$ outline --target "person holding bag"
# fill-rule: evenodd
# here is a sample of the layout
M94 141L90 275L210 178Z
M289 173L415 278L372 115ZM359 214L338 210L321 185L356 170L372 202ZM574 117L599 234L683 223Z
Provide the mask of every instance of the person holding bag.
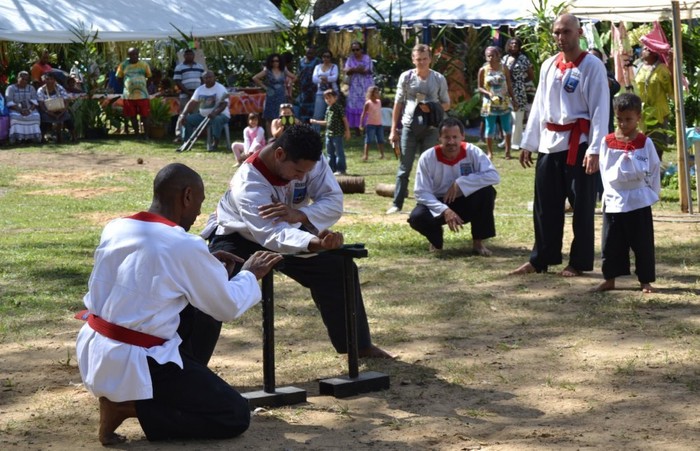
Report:
M395 97L389 141L396 144L400 141L400 163L397 171L395 192L392 206L387 210L385 214L395 214L402 210L404 199L407 198L409 178L416 155L438 143L438 130L436 126L424 126L426 118L421 114L415 115L417 108L422 113L428 113L432 111L430 105L436 103L441 106L443 111L449 110L450 104L446 79L442 74L430 69L431 59L431 52L430 47L424 44L417 44L412 51L412 62L416 68L403 72L400 76ZM398 128L399 118L403 126L399 135Z
M51 71L41 76L45 84L37 90L37 96L39 103L39 109L41 118L42 130L45 133L50 127L55 134L57 143L63 143L63 134L62 132L64 128L70 131L72 142L77 142L75 129L67 103L68 95L65 89L61 85L57 83L54 75Z

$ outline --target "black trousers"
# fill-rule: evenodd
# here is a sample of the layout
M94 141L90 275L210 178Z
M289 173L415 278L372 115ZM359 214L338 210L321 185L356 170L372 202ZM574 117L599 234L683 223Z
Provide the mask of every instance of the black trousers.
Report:
M623 213L604 213L602 234L603 238L602 251L602 270L605 280L613 279L619 276L630 275L630 248L635 254L635 272L640 283L650 283L655 281L655 259L653 221L651 207L646 207Z
M315 304L320 313L332 344L338 353L347 353L347 339L345 311L343 268L344 264L344 257L325 253L321 253L316 256L308 258L285 257L283 266L280 271L310 290ZM265 249L261 246L236 233L229 235L216 235L211 238L210 245L210 251L225 250L245 259L257 251ZM358 349L365 349L371 346L370 332L361 292L359 278L355 270L356 317Z
M594 222L596 174L587 175L582 164L588 144L583 142L579 147L576 165L570 166L566 165L567 151L550 154L540 153L537 158L535 180L533 217L535 234L535 242L529 261L538 272L546 272L549 265L557 265L562 263L562 252L565 217L565 202L567 198L573 209L573 238L569 256L569 266L580 271L589 271L593 270L594 252Z
M471 223L471 230L472 238L478 240L487 239L495 236L494 208L496 195L496 190L491 186L487 186L466 197L460 195L454 202L447 204L465 223ZM433 246L439 249L443 248L443 227L446 223L443 215L434 218L428 207L418 203L409 215L408 222L413 229L424 235Z
M248 429L250 422L249 402L225 381L212 372L206 365L211 355L194 350L199 335L210 335L207 326L213 319L190 305L183 310L180 315L181 322L177 332L183 340L179 350L183 361L183 369L172 363L160 364L148 357L148 363L153 385L153 399L136 401L137 417L148 440L187 439L222 439L238 436Z

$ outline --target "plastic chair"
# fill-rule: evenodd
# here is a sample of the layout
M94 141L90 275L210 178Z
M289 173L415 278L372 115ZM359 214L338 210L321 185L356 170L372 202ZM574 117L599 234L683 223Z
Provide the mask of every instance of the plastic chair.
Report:
M230 129L230 118L223 130L227 145L226 150L231 150ZM214 138L212 133L209 133L209 127L207 130L207 150L209 151L213 150L214 144Z

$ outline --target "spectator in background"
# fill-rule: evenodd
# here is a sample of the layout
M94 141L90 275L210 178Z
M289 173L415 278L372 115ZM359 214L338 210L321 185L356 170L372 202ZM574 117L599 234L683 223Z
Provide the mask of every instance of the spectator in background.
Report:
M487 155L489 159L493 159L493 142L496 135L496 123L500 122L505 141L505 159L510 159L511 133L511 112L519 107L513 100L513 93L510 74L508 70L501 62L500 48L493 46L488 46L485 51L486 62L478 71L478 88L482 95L482 105L481 114L484 118L487 149Z
M35 89L37 89L42 86L43 82L42 76L46 73L51 72L53 69L49 63L50 59L50 54L47 49L43 49L37 61L32 65L31 70L31 82Z
M346 115L351 129L356 129L359 134L360 119L364 106L367 89L374 84L373 73L373 63L371 58L363 52L363 47L361 43L354 40L351 44L351 53L348 57L345 64L344 71L348 78L349 91L347 95L346 108Z
M176 65L173 76L173 80L179 90L179 112L182 113L186 104L188 103L194 92L202 83L202 77L205 71L204 67L195 61L195 53L193 49L188 48L183 51L183 62ZM179 135L181 131L176 129L176 137L175 141L178 142L181 138Z
M245 128L243 132L244 142L234 142L231 147L231 149L237 161L237 165L241 164L251 155L262 148L266 143L264 129L259 124L259 114L253 112L248 114L248 127Z
M324 120L320 120L312 119L312 124L317 124L326 127L326 139L325 141L326 149L329 159L329 165L335 176L346 175L347 166L343 143L343 139L350 140L350 132L347 119L345 117L343 108L337 103L338 99L338 92L329 89L324 92L323 96L328 107L326 111Z
M173 76L173 80L180 91L179 101L181 111L189 100L196 89L202 84L202 80L205 70L203 66L195 61L195 53L193 49L188 48L183 51L183 62L176 65Z
M317 87L314 107L313 120L322 120L325 115L327 107L324 97L324 92L330 88L338 93L338 88L337 81L339 77L339 68L332 60L333 56L330 50L325 49L322 53L322 62L314 68L312 79ZM309 121L313 124L312 128L318 132L321 128L313 122Z
M65 88L68 94L85 94L78 79L73 76L71 76L66 79L66 83Z
M307 47L305 56L300 61L298 73L298 78L300 86L300 91L297 97L296 102L297 111L295 115L304 123L308 123L310 119L314 116L314 112L317 89L317 85L313 80L314 68L322 62L316 55L316 48L312 46Z
M52 128L55 134L57 143L63 143L63 129L65 128L71 132L72 142L77 142L74 126L71 115L68 109L68 93L56 80L53 72L47 72L43 76L45 84L38 89L37 96L39 103L39 108L42 124L48 124L47 128Z
M671 114L670 101L674 97L672 75L666 63L667 56L670 49L669 45L651 37L652 33L641 38L643 46L641 55L642 63L637 72L635 78L636 90L643 103L642 118L639 128L645 133L649 128L648 135L652 140L656 139L665 142L666 138L658 129L664 130L668 128L668 121ZM662 149L656 147L660 159L662 156Z
M301 123L293 114L293 106L287 102L280 105L279 116L272 121L271 126L271 130L272 136L270 140L271 141L280 137L287 128L292 125L297 125Z
M32 141L38 143L42 140L40 125L40 115L38 109L38 101L36 89L30 84L30 77L29 73L25 71L18 72L16 83L8 86L5 95L5 99L6 105L9 111L10 121L9 142L12 144L24 141Z
M272 136L271 127L271 122L278 116L278 112L281 104L288 102L287 97L287 79L293 82L297 77L288 71L280 54L274 53L267 57L264 69L253 77L253 82L266 90L265 104L263 114L263 118L266 122L266 128L268 136Z
M525 113L527 109L528 102L527 93L527 83L534 81L534 69L532 64L528 58L522 51L522 41L516 37L509 39L506 45L506 50L507 54L502 57L502 64L509 70L514 102L518 107L512 110L512 124L511 149L519 150L523 132Z
M377 86L371 86L368 90L366 96L366 100L360 120L360 128L365 128L365 137L362 161L368 161L369 145L376 142L380 155L380 159L384 159L384 132L382 122L382 116L381 93Z
M396 186L392 205L385 214L394 214L401 211L404 201L408 194L408 187L410 175L416 155L437 144L439 135L437 127L426 124L413 124L417 109L426 114L436 109L448 110L450 106L447 83L443 75L431 69L431 50L429 46L424 44L417 44L412 51L412 61L415 67L401 74L398 81L393 110L389 141L395 144L400 141L400 160L396 178ZM400 119L403 126L400 133L396 130Z
M204 84L197 88L180 116L178 123L178 128L185 124L186 132L186 136L190 136L198 125L203 121L205 117L209 117L210 120L208 132L213 135L213 145L206 150L213 151L217 149L220 137L224 127L228 127L230 118L229 103L229 94L227 89L222 85L216 81L216 77L212 71L206 71L203 76ZM194 112L196 106L200 106L198 112Z
M147 88L147 81L152 75L149 65L143 61L139 61L139 49L131 47L127 50L128 59L123 62L117 67L116 77L124 80L123 103L123 113L126 118L130 118L132 127L137 137L139 133L139 124L137 118L139 115L143 126L144 139L148 139L149 133L150 100Z

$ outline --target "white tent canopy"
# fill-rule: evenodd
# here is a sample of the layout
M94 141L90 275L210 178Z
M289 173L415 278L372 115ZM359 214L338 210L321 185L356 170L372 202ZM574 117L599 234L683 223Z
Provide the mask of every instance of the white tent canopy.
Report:
M568 11L581 18L589 18L617 22L621 21L632 22L652 22L658 20L672 20L672 0L617 0L613 1L605 0L574 0ZM700 17L700 1L679 1L680 19L685 20Z
M471 26L476 27L488 26L497 27L503 25L515 26L526 22L517 20L533 16L528 10L533 6L530 1L522 0L393 0L350 0L314 22L313 26L323 32L377 27L374 18L380 18L372 7L379 11L384 20L388 21L391 8L391 23L398 24L400 20L404 27L450 26L461 27Z
M183 1L161 0L0 0L0 40L6 40L35 43L67 43L77 40L70 28L76 28L98 33L98 41L129 41L163 39L181 36L177 30L197 38L269 32L289 27L289 22L269 0L255 0L253 4L245 0L191 0Z

